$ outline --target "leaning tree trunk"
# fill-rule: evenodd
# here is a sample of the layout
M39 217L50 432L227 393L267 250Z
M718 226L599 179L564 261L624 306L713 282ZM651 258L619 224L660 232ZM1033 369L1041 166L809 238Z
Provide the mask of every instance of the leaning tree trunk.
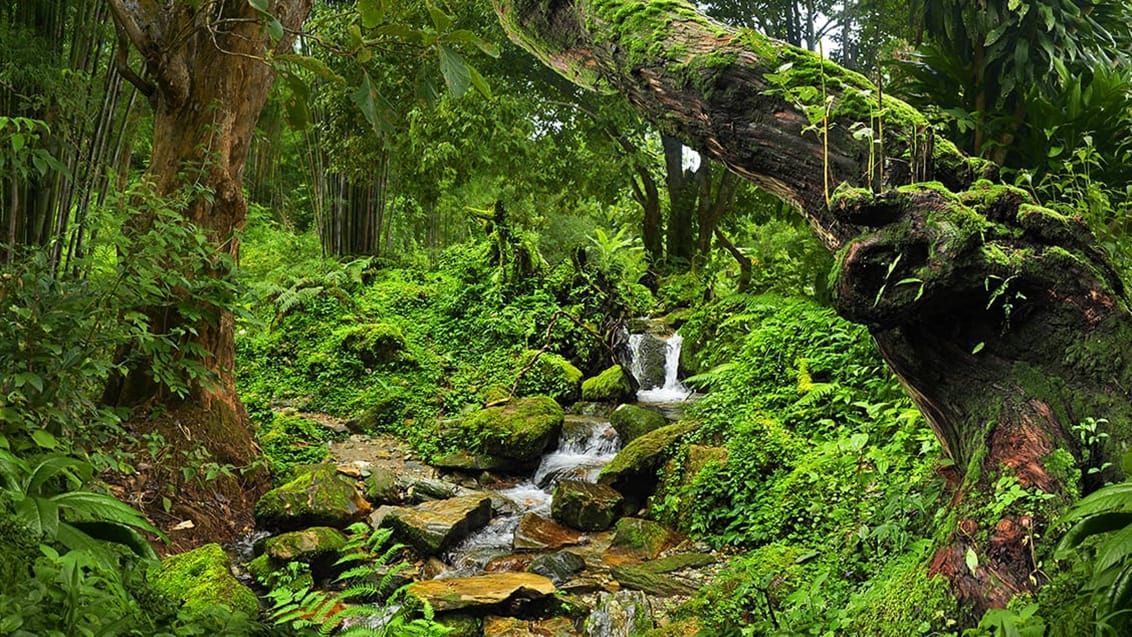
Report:
M145 80L120 63L121 70L150 98L154 111L154 142L148 174L160 196L174 193L190 182L201 186L206 194L195 196L184 214L205 234L219 254L228 254L235 263L239 247L235 234L245 223L247 205L242 186L243 173L256 122L275 78L265 55L290 50L293 36L311 10L312 0L273 0L268 9L286 31L281 39L273 41L259 12L246 0L220 0L198 3L151 0L108 0L124 50L130 44L140 52L146 67ZM186 437L204 444L219 462L245 464L256 456L256 449L234 383L234 321L231 313L215 308L198 308L208 319L189 321L178 313L154 309L147 312L153 333L168 333L175 327L191 328L198 351L207 352L198 361L214 375L216 382L195 382L182 400L167 394L144 362L132 366L127 376L107 389L106 398L119 405L163 404L188 430ZM219 257L209 269L209 276L228 277L230 273Z
M963 157L949 141L934 140L925 118L906 104L879 94L866 79L792 46L712 22L682 3L620 0L495 0L502 22L513 39L572 80L584 86L620 92L665 131L795 205L837 259L831 278L835 307L846 318L869 326L882 354L924 414L953 463L953 506L930 569L951 579L954 592L972 615L1041 584L1042 575L1033 562L1032 544L1061 506L1080 495L1076 469L1116 460L1116 444L1084 449L1075 426L1089 418L1106 418L1113 424L1112 441L1129 441L1132 319L1123 286L1082 222L1036 205L1024 191L992 184L989 163ZM1002 516L987 513L996 481L1003 477L1054 497L1028 509L1008 508ZM969 550L979 558L973 569L964 562ZM851 134L863 127L873 135Z

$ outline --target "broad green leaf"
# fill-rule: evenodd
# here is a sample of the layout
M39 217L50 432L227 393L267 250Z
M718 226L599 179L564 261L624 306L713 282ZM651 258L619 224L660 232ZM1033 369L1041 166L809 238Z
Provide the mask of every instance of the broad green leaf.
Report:
M278 61L291 63L308 71L323 79L340 83L343 81L342 77L336 73L323 61L313 57L294 54L282 54L274 57Z
M972 576L976 575L976 571L979 565L979 560L976 553L972 547L968 547L965 554L965 563L969 571Z
M159 529L154 526L135 509L111 496L87 491L71 491L54 496L51 500L61 507L69 509L83 517L91 518L95 521L100 521L124 524L154 533L160 533Z
M391 133L393 129L392 122L392 107L376 89L368 73L364 73L362 84L351 95L351 99L358 107L371 125L376 133L381 134Z
M1077 546L1090 537L1102 533L1106 533L1132 525L1132 512L1108 512L1088 517L1082 520L1072 527L1059 542L1057 549L1060 552Z
M374 28L384 20L385 9L383 0L358 0L357 6L362 25L365 29L370 29Z
M1132 482L1123 482L1104 487L1077 502L1057 521L1056 525L1068 524L1082 517L1104 513L1132 511Z
M500 50L498 46L481 38L472 31L465 29L459 29L453 31L445 36L444 41L475 46L487 55L494 58L498 58L500 54Z
M274 40L279 40L283 38L284 34L284 29L280 21L273 16L270 16L267 21L267 27L270 37Z
M1127 561L1132 554L1132 526L1128 526L1114 533L1102 544L1097 548L1096 557L1092 566L1094 573L1100 573Z
M90 465L76 458L62 455L51 455L40 462L32 471L26 483L24 493L28 495L39 495L41 487L48 481L58 476L64 477L73 485L78 485L82 483L82 477L90 475L91 469Z
M15 503L14 509L17 517L35 533L41 534L50 539L55 539L59 522L59 510L57 505L49 499L34 497L24 497Z
M441 43L438 48L442 73L451 94L457 98L463 96L471 85L471 74L468 67L461 56L454 50Z
M431 18L436 30L439 32L446 32L451 26L453 19L437 7L431 3L428 3L428 10Z
M58 442L54 435L47 431L42 429L37 429L32 431L31 436L34 442L40 447L46 449L54 449L58 447Z
M475 68L468 64L467 66L470 76L471 83L479 93L489 100L492 99L492 95L489 84Z
M21 134L12 134L11 139L12 145L14 152L18 152L25 146L26 140L25 136Z

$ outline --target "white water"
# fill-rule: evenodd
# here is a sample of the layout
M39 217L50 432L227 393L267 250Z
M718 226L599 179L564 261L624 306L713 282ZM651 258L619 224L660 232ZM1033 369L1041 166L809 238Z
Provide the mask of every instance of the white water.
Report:
M546 454L532 477L513 487L496 492L513 504L514 513L496 516L486 527L474 533L444 555L444 561L453 567L441 577L469 576L482 573L485 565L494 558L511 554L515 530L523 514L531 512L550 518L551 496L558 479L576 479L594 482L599 472L619 451L621 444L616 432L608 422L568 415L556 450Z
M671 403L682 402L688 399L693 392L681 383L678 377L678 370L683 338L680 334L674 333L666 338L656 337L665 342L664 384L658 387L640 388L637 393L638 402L653 403ZM643 364L641 360L641 346L645 340L645 335L631 335L629 341L633 357L631 368L634 375L640 379L643 375Z

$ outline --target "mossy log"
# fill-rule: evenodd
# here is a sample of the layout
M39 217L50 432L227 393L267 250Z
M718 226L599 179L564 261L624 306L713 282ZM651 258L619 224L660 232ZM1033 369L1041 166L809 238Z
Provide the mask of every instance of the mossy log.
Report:
M970 623L986 608L1004 606L1014 595L1035 589L1044 577L1034 564L1033 541L1040 559L1048 555L1047 525L1061 507L1108 479L1120 478L1118 453L1130 439L1128 425L1132 420L1132 315L1123 285L1083 222L1040 206L1024 191L995 184L994 166L962 155L950 141L935 139L923 114L878 90L869 80L795 47L714 22L679 0L494 0L498 13L511 38L572 81L593 89L619 92L662 130L793 204L837 258L831 277L835 308L846 318L869 326L882 354L929 421L955 467L944 470L954 491L953 504L930 569L949 578ZM1054 495L1035 505L991 515L995 481L1013 475L1025 489ZM1109 440L1084 449L1074 428L1088 418L1106 418L1111 425ZM1092 466L1112 465L1097 474L1082 472L1086 461ZM964 564L969 550L979 557L977 569Z

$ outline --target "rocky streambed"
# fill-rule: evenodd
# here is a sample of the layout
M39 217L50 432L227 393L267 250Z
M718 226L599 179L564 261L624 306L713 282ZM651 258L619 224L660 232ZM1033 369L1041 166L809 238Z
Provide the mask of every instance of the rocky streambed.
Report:
M256 543L258 554L247 567L262 581L292 560L309 564L314 581L334 575L333 559L346 540L340 530L357 521L392 530L393 539L409 547L410 566L397 575L410 603L428 603L440 621L457 628L456 635L630 635L666 623L670 634L694 634L694 627L681 628L669 621L669 611L709 581L719 567L718 554L643 516L643 504L676 437L689 429L683 425L671 425L654 411L626 405L609 417L574 415L561 417L537 462L510 456L515 466L498 468L498 458L462 454L457 461L471 466L439 468L417 460L405 444L392 438L354 435L331 446L331 462L298 470L293 479L265 495L257 509L258 526L275 534ZM519 445L500 444L506 454ZM526 463L528 470L519 474L513 469Z

